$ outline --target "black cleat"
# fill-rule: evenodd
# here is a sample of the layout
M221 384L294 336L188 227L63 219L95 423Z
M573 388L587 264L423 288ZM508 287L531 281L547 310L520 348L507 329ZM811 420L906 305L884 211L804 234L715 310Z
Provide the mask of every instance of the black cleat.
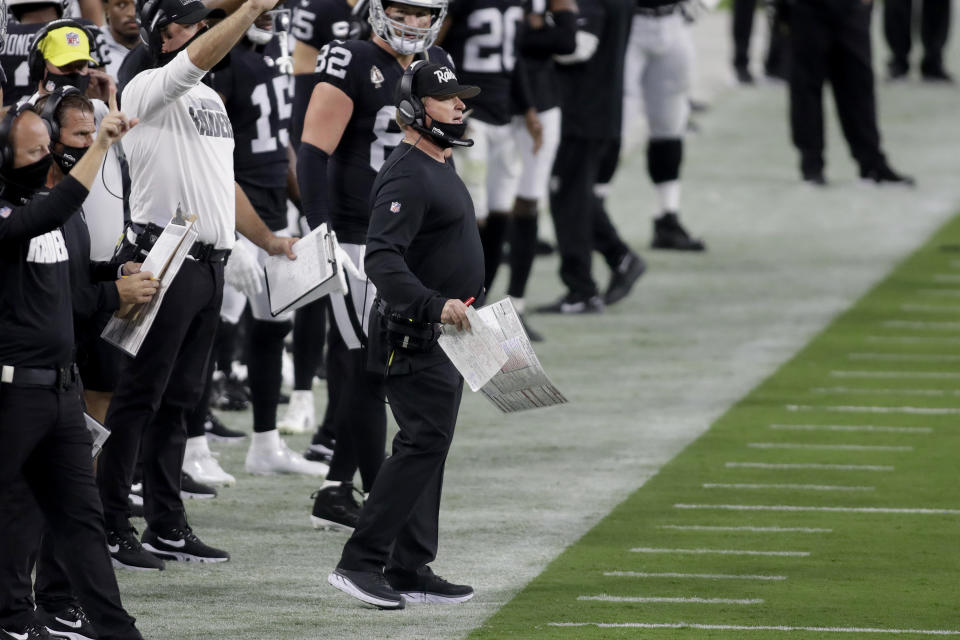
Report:
M129 527L122 530L106 530L108 549L112 559L112 563L115 568L122 568L136 570L163 570L165 565L162 559L158 558L145 550L138 539L136 529Z
M401 574L397 572L385 572L388 582L394 590L401 594L403 598L409 602L422 603L451 604L465 602L473 597L475 593L471 586L453 584L433 573L429 567L425 567L419 574Z
M954 78L941 66L933 68L925 68L921 70L921 77L924 82L936 84L954 84Z
M609 306L618 302L628 295L637 281L646 270L646 263L638 254L629 251L612 272L609 284L604 297L605 304Z
M737 80L739 84L744 85L751 85L755 84L755 80L753 76L747 67L735 67L734 71Z
M909 73L909 66L906 62L900 61L892 61L888 64L887 71L887 79L892 82L897 82L906 80Z
M574 297L570 294L568 294L552 304L542 306L535 309L538 313L561 314L566 315L589 314L598 314L604 312L604 304L602 300L599 296L592 296L586 299Z
M404 597L394 590L387 581L382 572L354 571L338 568L334 572L328 575L328 583L334 587L366 603L382 609L403 609L405 605Z
M204 420L204 430L209 441L234 442L247 438L247 434L241 431L231 429L222 423L223 422L209 410Z
M361 504L356 501L353 496L355 490L352 484L344 483L339 486L330 486L314 492L310 497L315 500L310 518L315 529L338 529L352 531L356 526L359 519Z
M189 525L182 527L176 527L160 532L154 532L149 526L144 532L142 539L143 548L159 558L175 561L210 563L227 562L230 558L228 552L208 546L204 543L193 533Z
M828 183L823 171L806 171L802 173L802 180L806 183L816 187L826 187Z
M311 461L329 464L332 460L333 451L336 445L336 440L328 437L321 427L314 435L310 444L304 454L305 459Z
M880 185L891 185L912 187L916 184L914 178L897 173L888 165L885 163L873 168L861 168L860 173L861 179L869 183Z
M249 406L249 393L245 385L240 381L231 375L214 381L213 399L211 401L211 405L218 409L226 411L245 411Z
M215 488L196 481L186 473L181 472L181 482L180 495L182 499L211 499L217 497L217 491Z
M677 214L673 212L667 212L658 218L654 219L654 231L651 246L654 249L685 251L704 251L706 247L704 242L700 239L692 238L680 223Z
M525 314L518 314L519 319L523 328L527 335L528 339L532 342L543 342L545 339L543 335L535 329L530 326Z
M37 619L53 637L68 640L95 640L99 637L94 628L92 623L80 606L74 605L55 613L49 613L42 608L38 607L35 612Z
M17 631L0 628L0 640L29 640L50 639L51 637L44 626L35 622Z

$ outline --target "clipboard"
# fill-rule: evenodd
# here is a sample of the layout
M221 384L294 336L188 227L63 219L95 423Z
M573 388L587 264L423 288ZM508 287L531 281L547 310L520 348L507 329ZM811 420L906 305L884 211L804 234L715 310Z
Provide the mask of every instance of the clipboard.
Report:
M283 256L269 256L264 263L265 280L271 315L275 317L283 313L295 310L333 293L347 294L347 284L335 233L322 224L293 245L292 250L297 256L297 260L290 260Z

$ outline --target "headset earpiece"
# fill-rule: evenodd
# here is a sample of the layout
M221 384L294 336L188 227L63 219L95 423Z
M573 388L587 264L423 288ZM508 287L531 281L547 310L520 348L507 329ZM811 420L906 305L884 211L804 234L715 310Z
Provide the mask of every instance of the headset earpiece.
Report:
M421 99L413 94L413 82L417 67L425 61L417 59L406 68L400 81L397 107L398 121L407 126L424 126L425 111Z
M60 89L50 94L47 98L40 115L47 127L52 144L59 141L61 132L61 128L60 123L57 117L57 112L64 98L75 94L79 95L82 93L76 87L68 86Z
M0 171L3 171L13 166L15 152L12 146L11 135L11 130L16 119L24 112L32 109L32 104L28 102L10 107L2 119L0 119Z
M72 27L82 31L86 34L91 51L96 45L96 37L88 27L72 19L58 19L48 23L36 33L29 47L28 58L29 80L34 87L43 79L46 69L45 60L42 53L39 49L39 43L53 30L64 27Z

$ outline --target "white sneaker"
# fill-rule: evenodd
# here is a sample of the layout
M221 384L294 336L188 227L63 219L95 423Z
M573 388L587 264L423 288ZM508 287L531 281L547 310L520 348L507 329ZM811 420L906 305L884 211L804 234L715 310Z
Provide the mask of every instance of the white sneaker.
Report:
M307 460L301 455L289 449L285 442L280 438L277 429L265 432L253 434L251 445L245 461L245 468L248 473L259 475L268 475L288 473L303 474L314 476L326 476L330 469L326 464Z
M234 477L222 469L210 450L208 446L206 436L199 436L187 439L182 470L195 481L204 484L228 486L234 485L236 481Z
M312 390L299 391L295 390L291 392L290 402L282 419L277 422L277 429L284 434L295 434L311 432L315 429L315 413L314 398Z

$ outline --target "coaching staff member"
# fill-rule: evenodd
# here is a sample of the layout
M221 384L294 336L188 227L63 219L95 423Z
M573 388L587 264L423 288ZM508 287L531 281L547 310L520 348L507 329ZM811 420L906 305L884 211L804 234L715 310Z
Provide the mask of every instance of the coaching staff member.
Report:
M233 130L220 96L200 80L228 53L261 13L272 8L278 0L246 0L236 12L208 30L204 19L213 14L198 0L147 0L139 6L144 38L157 66L140 73L125 87L122 98L127 113L140 119L140 132L124 141L132 178L130 201L132 225L125 238L140 251L147 249L178 208L199 218L194 227L200 235L171 285L137 357L129 363L107 412L106 425L113 433L100 458L98 471L110 546L116 563L142 569L162 569L162 559L223 562L230 554L206 545L191 531L179 492L186 437L185 415L198 404L206 381L206 368L219 319L225 262L239 232L270 254L289 254L294 239L275 237L265 225L234 181ZM139 542L129 521L128 495L139 450L142 458L146 528Z
M103 639L141 639L132 619L123 609L105 541L102 512L93 475L90 436L85 426L73 360L73 324L68 257L61 226L81 208L109 147L120 139L131 123L111 103L111 110L102 122L98 138L72 170L44 199L32 197L43 187L51 162L49 133L39 116L27 107L11 110L0 123L0 178L4 187L0 201L0 548L6 559L0 566L0 634L13 639L48 637L35 620L30 601L15 589L23 583L18 573L6 574L11 565L28 566L27 553L15 564L8 556L26 548L20 520L24 513L16 506L18 479L24 478L45 517L58 548L71 550L63 558L69 578L85 609L91 613Z
M363 601L385 609L402 609L405 600L420 602L463 602L473 597L473 587L452 584L433 574L428 564L435 559L438 541L438 520L444 465L453 435L464 380L436 343L437 323L453 324L462 329L469 329L464 300L482 295L484 275L483 253L470 194L451 163L451 146L472 144L464 139L463 100L479 93L478 87L460 85L450 68L417 60L405 70L397 89L397 119L404 131L403 143L394 150L380 170L372 190L365 270L379 291L378 312L372 316L369 340L371 370L386 372L385 393L399 427L391 456L384 462L335 571L327 577L331 585Z

